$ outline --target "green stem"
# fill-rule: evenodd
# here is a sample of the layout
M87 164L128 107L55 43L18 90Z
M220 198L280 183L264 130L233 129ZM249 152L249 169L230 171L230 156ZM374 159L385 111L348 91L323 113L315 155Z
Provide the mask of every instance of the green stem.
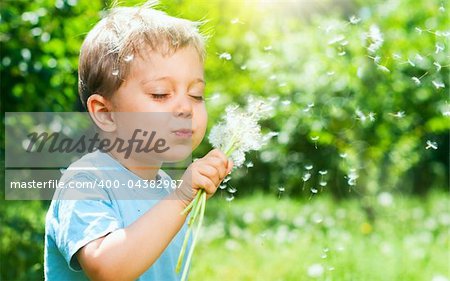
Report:
M205 211L206 199L206 193L202 191L202 196L200 201L198 202L201 206L200 216L199 217L197 226L192 243L191 247L188 254L185 267L184 266L183 273L181 279L181 281L185 281L187 277L187 273L189 268L190 261L192 257L196 242L197 242L198 237L202 224L204 216Z

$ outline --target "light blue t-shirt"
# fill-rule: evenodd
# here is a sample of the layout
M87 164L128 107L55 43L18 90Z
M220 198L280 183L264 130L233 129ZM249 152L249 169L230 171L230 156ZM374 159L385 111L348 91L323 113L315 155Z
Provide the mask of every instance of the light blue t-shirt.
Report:
M127 227L172 191L172 187L162 186L165 188L136 188L138 182L143 180L124 167L116 160L108 154L97 150L84 156L69 167L63 174L60 180L68 186L71 182L73 188L57 189L55 193L46 217L45 234L44 275L46 280L88 280L77 261L75 253L88 243L118 229ZM174 272L187 227L186 222L155 263L136 280L168 281L179 280L181 275ZM159 169L157 178L162 184L167 183L172 179L164 172ZM80 188L84 183L95 188ZM189 241L187 253L192 241ZM129 260L134 258L131 254ZM74 187L76 182L78 188ZM105 187L110 184L110 188Z

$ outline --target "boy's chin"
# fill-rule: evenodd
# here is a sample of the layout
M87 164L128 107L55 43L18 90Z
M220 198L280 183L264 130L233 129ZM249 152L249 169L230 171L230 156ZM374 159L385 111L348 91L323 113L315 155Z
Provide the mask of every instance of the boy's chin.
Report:
M175 146L177 147L173 147L169 150L163 153L163 162L168 163L173 163L183 161L191 157L192 155L192 148L187 146L181 147Z

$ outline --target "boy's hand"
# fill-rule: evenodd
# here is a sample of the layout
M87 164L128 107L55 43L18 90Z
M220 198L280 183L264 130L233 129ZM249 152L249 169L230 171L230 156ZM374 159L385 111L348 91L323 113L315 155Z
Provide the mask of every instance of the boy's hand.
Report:
M175 191L185 206L186 206L193 200L199 189L205 190L208 198L212 196L216 191L219 185L226 176L230 173L233 166L232 160L228 159L223 152L217 149L213 149L208 154L192 163L188 168L181 179L183 180L180 188Z

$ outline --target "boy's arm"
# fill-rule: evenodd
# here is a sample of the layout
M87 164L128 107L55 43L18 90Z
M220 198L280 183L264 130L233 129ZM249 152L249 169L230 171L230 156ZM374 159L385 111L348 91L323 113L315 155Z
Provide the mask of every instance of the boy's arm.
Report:
M194 197L196 192L200 188L205 189L209 197L213 195L221 181L231 170L232 164L220 150L213 150L204 157L192 163L183 177L183 187L177 190L161 201L126 228L117 230L105 236L92 241L80 249L76 255L81 266L87 275L93 280L134 280L147 270L159 257L182 227L187 215L179 215Z

